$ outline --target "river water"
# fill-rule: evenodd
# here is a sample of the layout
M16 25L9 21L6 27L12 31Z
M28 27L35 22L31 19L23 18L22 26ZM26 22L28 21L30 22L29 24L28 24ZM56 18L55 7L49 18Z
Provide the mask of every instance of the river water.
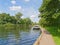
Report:
M27 29L23 30L24 29L18 30L1 30L0 28L0 45L33 45L33 44L40 35L40 31L38 30Z

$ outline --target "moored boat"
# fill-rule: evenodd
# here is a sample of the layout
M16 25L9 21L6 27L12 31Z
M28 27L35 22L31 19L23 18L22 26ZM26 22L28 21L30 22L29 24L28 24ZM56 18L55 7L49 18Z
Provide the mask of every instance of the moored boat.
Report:
M39 25L35 25L33 28L33 30L40 30L40 29Z

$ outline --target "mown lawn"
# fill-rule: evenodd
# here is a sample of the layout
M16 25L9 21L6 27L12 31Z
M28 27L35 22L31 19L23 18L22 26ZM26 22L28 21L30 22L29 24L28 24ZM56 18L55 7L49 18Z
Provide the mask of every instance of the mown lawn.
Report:
M60 45L60 28L59 27L55 27L51 26L49 27L45 27L46 29L47 30L51 33L56 44L56 45Z

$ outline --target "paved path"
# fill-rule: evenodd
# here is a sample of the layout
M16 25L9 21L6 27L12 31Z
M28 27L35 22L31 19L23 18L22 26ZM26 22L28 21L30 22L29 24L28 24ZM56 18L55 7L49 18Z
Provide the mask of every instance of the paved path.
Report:
M49 35L51 34L47 31L43 29L42 30L42 35L41 39L39 43L39 45L55 45L54 41L53 40L52 35Z
M53 40L52 35L49 35L51 34L42 28L42 33L40 37L38 39L34 45L55 45L54 41Z

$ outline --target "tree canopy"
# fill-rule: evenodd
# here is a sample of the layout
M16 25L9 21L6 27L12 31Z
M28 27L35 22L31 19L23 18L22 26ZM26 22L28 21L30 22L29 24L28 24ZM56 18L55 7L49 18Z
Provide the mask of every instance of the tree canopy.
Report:
M60 24L60 0L43 0L42 6L39 8L39 12L41 13L40 16L41 17L40 24L43 25L55 25L55 26Z
M26 18L22 19L22 17L21 19L22 13L19 13L18 11L18 13L13 16L12 16L9 14L5 13L1 13L0 16L0 24L9 24L7 23L16 24L20 24L24 25L24 24L28 25L32 24L32 22L30 18Z

